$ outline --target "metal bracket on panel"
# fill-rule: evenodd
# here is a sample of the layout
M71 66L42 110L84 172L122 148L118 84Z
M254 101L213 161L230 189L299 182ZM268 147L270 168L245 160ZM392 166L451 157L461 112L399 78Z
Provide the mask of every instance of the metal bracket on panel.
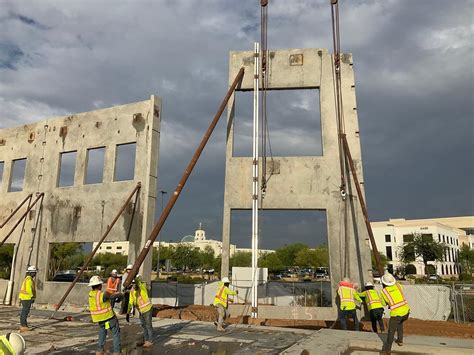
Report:
M299 66L303 65L303 54L291 54L289 58L289 65L292 66Z

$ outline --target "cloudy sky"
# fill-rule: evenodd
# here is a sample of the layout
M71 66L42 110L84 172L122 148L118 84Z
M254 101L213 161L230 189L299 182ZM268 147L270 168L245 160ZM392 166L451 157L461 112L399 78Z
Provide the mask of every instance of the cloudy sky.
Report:
M143 100L153 93L163 98L162 135L160 158L160 190L172 192L227 88L228 52L232 50L249 50L259 38L259 0L78 1L0 1L0 128L15 126L45 118ZM474 214L474 111L473 104L474 74L473 1L411 0L360 1L341 1L341 44L344 52L353 52L367 199L371 220L380 220L392 217L417 218ZM203 223L209 237L220 239L222 226L225 131L225 117L217 128L163 231L163 239L174 240L192 233L199 222ZM332 49L329 0L288 1L269 0L269 49L309 47ZM309 155L319 153L317 106L313 105L311 92L290 94L284 98L299 119L296 127L283 127L284 113L274 108L282 101L276 93L269 93L270 127L274 153ZM324 240L324 215L316 212L293 213L265 212L262 218L262 247L277 247L294 240L316 245ZM242 97L235 130L241 139L236 148L238 155L250 154L249 138L250 128L248 98ZM234 215L232 242L242 246L250 246L250 213L239 212Z

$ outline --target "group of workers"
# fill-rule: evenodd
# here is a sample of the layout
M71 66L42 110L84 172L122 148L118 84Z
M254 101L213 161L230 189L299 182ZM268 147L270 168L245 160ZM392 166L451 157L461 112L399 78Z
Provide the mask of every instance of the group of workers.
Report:
M382 289L380 293L374 289L373 283L369 282L365 284L363 293L357 291L357 284L352 284L348 278L340 282L337 292L340 303L340 312L339 318L342 329L347 330L347 318L351 317L354 322L355 330L359 330L359 324L356 311L358 307L357 303L361 303L365 302L370 316L373 331L377 333L377 323L381 332L384 332L384 325L383 321L384 307L388 306L390 311L390 317L387 336L382 349L382 354L390 354L395 334L397 331L397 338L395 341L399 346L403 346L403 323L409 318L410 308L403 292L403 288L396 280L392 274L387 272L381 277Z
M125 314L128 323L130 315L134 315L138 311L141 325L144 331L144 342L138 345L148 348L153 346L152 305L145 282L140 275L136 275L128 289L123 286L133 265L128 265L122 278L119 277L117 270L112 271L106 283L106 290L102 292L103 282L99 276L92 276L88 284L90 288L88 305L92 320L99 325L99 334L96 354L104 354L107 330L111 330L113 341L113 354L121 354L120 325L114 310L115 303L122 302L120 314ZM383 321L384 307L388 306L390 310L390 317L387 338L382 349L383 354L390 353L396 331L398 336L395 341L399 346L403 346L403 323L409 318L410 308L403 292L403 288L390 273L386 272L381 278L382 288L380 292L374 289L374 285L370 281L366 283L362 292L357 291L358 285L351 283L348 278L343 279L339 284L337 292L339 298L340 308L339 318L342 329L347 330L347 318L353 318L355 330L359 330L359 323L356 311L360 303L366 303L370 316L373 331L377 332L377 324L384 333L384 325ZM38 269L34 266L29 266L21 286L19 297L22 307L20 315L20 332L30 331L27 320L31 307L36 297L35 280ZM221 332L225 331L225 320L229 317L228 307L230 296L234 296L239 293L230 289L230 281L226 276L219 282L213 305L217 308L218 319L215 323L217 330ZM0 337L0 349L6 354L22 354L25 350L25 341L17 332Z

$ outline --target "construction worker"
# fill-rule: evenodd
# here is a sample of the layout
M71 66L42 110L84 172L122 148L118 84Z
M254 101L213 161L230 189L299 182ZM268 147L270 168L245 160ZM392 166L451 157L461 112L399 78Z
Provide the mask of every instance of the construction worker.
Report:
M394 276L387 272L381 277L381 280L384 288L382 289L381 294L383 300L388 306L390 310L390 317L388 329L387 339L382 348L382 354L390 354L395 332L397 330L397 340L394 341L401 347L403 344L403 324L409 317L410 308L403 292L402 287L396 280Z
M24 355L26 348L26 343L24 339L20 334L16 333L9 333L3 336L0 336L0 355Z
M358 294L361 299L365 301L367 308L369 311L372 327L373 332L377 333L377 324L378 322L381 332L384 332L384 325L383 321L384 307L385 303L381 297L377 290L374 289L374 285L370 281L365 283L364 291Z
M124 284L130 272L133 267L133 265L129 264L126 268L125 272L122 276L121 287L121 289L123 293L123 300L121 306L120 314L128 314L129 293L125 288Z
M26 275L22 283L19 295L19 297L22 308L20 315L20 332L25 332L30 330L27 323L27 319L30 312L31 307L36 297L35 279L38 269L34 266L28 266L26 271Z
M229 316L228 309L228 295L237 295L239 291L233 291L229 289L230 281L228 277L224 277L218 284L218 288L213 304L217 309L218 315L217 330L221 332L225 331L224 327L224 320Z
M104 354L104 350L107 334L107 330L110 329L113 337L113 354L121 354L121 348L120 329L118 320L114 312L111 303L111 299L115 296L119 296L116 294L111 294L107 292L102 292L102 288L103 280L98 276L92 276L88 285L93 289L89 293L89 308L92 320L94 323L98 323L99 327L99 332L98 345L96 355Z
M146 284L142 279L140 275L136 275L138 276L132 281L132 288L130 292L128 308L128 314L132 313L132 309L138 309L141 325L144 331L144 340L143 347L148 348L153 346L153 338L152 315L152 304L149 298L147 289Z
M362 301L355 290L352 284L348 278L344 278L339 284L337 292L340 302L340 315L339 317L342 329L347 331L347 323L346 318L350 316L354 322L356 332L359 330L359 322L357 316L356 309L356 305L355 301L362 303Z
M110 276L107 280L107 285L106 292L112 295L112 294L116 294L119 290L120 282L120 278L118 277L118 273L116 269L112 269ZM116 301L118 301L114 298L111 298L110 302L112 306L113 309Z

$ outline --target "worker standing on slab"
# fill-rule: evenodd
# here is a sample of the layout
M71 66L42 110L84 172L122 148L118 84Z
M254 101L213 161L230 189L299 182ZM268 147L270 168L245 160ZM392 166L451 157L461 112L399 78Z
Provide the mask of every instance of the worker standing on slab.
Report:
M229 317L228 308L228 295L237 295L239 291L233 291L229 289L230 281L228 277L224 277L221 282L218 283L218 290L215 297L213 304L217 309L218 315L217 330L221 332L226 330L224 328L224 323L225 319Z
M26 271L26 275L22 283L19 295L20 302L22 307L20 315L20 332L25 332L30 330L27 323L27 319L30 312L31 307L36 297L35 279L38 269L34 266L29 266Z
M129 302L128 307L128 314L132 313L132 309L138 309L141 325L144 331L144 340L143 347L148 348L153 346L153 338L152 315L153 312L151 300L149 299L148 292L146 287L146 283L143 281L141 276L137 274L137 276L132 282L132 288L130 292Z
M357 317L356 308L356 301L362 303L362 300L360 298L353 285L348 278L344 278L339 284L337 292L340 302L340 315L339 317L342 329L347 331L347 322L346 318L352 317L356 331L359 331L359 322Z
M110 276L107 280L107 287L106 292L112 295L112 294L116 294L119 290L120 282L120 278L118 277L118 273L116 269L113 269L110 275ZM115 298L111 298L110 302L113 309L115 304L116 300Z
M98 345L96 354L99 355L104 354L104 350L107 334L107 330L110 329L113 337L113 354L121 354L121 348L120 329L118 320L114 312L111 303L111 299L115 296L119 296L116 294L111 294L107 292L102 292L102 279L98 276L92 276L88 285L93 288L89 293L89 308L93 322L99 324L99 332Z
M394 276L387 272L380 278L384 287L381 293L383 301L387 304L390 309L390 317L387 338L382 349L382 353L389 354L393 343L395 331L397 331L397 340L394 341L401 347L403 344L403 324L409 317L410 308L403 292L402 286L397 282Z
M384 326L383 319L384 309L385 303L377 290L374 289L374 285L370 281L365 283L364 291L358 294L361 299L365 301L367 308L369 311L372 327L373 332L377 333L377 322L379 325L381 332L384 332Z
M24 339L20 334L16 333L9 333L4 336L0 336L0 355L24 355L26 348L26 343Z

